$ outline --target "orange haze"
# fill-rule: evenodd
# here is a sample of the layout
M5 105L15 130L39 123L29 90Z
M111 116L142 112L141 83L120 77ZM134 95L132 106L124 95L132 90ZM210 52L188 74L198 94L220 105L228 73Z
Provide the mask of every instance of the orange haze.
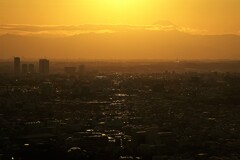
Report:
M170 59L174 58L191 59L210 59L231 59L240 58L240 40L239 36L240 30L240 1L238 0L43 0L39 1L35 0L0 0L0 54L2 58L6 58L18 55L32 58L36 58L44 56L51 58L70 58L103 59Z

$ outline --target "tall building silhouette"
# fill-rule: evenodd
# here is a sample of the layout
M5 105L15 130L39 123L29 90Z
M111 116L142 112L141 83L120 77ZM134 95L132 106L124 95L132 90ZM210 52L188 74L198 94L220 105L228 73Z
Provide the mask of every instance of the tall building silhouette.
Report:
M36 71L35 70L34 64L29 64L28 69L29 69L29 73L32 74Z
M15 75L20 74L21 68L20 64L21 66L20 57L14 57L14 74L17 74Z
M26 64L22 64L22 74L25 75L28 73L28 65Z
M42 74L48 74L49 72L49 60L45 59L40 59L39 62L39 73Z

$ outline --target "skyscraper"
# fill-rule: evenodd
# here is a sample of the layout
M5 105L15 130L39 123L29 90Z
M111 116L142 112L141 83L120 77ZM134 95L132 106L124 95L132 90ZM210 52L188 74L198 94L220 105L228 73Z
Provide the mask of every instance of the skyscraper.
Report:
M14 74L18 75L19 74L20 74L21 69L20 62L21 64L20 60L20 57L14 57Z
M34 64L29 64L28 68L29 66L29 73L32 74L35 72Z
M49 73L49 60L45 59L40 59L39 62L39 72L40 74L44 74L44 75Z
M25 75L28 73L28 65L26 64L22 64L22 74Z

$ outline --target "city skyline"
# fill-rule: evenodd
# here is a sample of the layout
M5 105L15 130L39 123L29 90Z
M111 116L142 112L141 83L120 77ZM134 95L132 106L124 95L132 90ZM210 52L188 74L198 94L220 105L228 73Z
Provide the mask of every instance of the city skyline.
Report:
M0 0L0 156L0 160L154 160L240 160L240 100L240 13L240 0Z

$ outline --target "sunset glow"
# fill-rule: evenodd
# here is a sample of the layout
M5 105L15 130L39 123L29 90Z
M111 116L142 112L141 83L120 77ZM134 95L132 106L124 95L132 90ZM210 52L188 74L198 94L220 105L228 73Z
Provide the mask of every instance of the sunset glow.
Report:
M240 2L239 0L196 0L192 1L188 0L86 0L50 0L52 1L44 0L39 1L23 0L0 0L0 24L20 24L55 25L68 25L91 24L145 24L153 24L161 20L166 20L178 25L195 29L207 30L211 33L221 34L228 33L238 33L240 29L240 16L239 12Z
M0 138L0 160L127 160L231 160L240 160L240 59L240 0L0 0Z
M5 40L6 37L2 37L2 53L5 57L10 53L15 52L14 49L19 50L26 55L30 54L34 57L43 52L50 56L64 57L67 51L73 59L76 57L92 58L96 57L101 58L136 58L145 59L160 58L160 59L180 57L189 59L194 58L214 58L220 53L221 58L238 58L240 27L240 13L239 15L240 4L240 0L158 0L50 0L43 0L39 1L27 0L0 0L0 35L22 36L21 44L27 37L50 38L69 37L68 42L63 44L61 49L57 48L60 39L50 42L55 44L43 43L31 44L36 47L25 47L26 43L19 45L14 38L11 42L14 46ZM79 38L77 42L70 36L76 36ZM203 40L199 36L203 36L207 40ZM216 38L208 37L215 34ZM34 39L29 41L33 43ZM139 44L143 45L139 48ZM221 34L222 38L218 37Z

